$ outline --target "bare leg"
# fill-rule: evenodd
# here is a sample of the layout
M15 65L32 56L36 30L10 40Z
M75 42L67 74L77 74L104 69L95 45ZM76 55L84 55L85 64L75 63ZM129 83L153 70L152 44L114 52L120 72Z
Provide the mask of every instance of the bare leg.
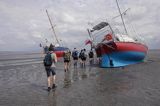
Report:
M51 77L46 78L48 79L48 87L51 87Z
M70 61L69 63L68 61L67 66L67 70L69 70Z
M86 60L83 60L83 66L84 68L86 64Z
M75 60L75 65L77 68L77 64L78 60Z
M65 61L64 65L64 69L66 72L67 68L67 63Z
M82 69L84 66L84 61L82 59Z
M52 78L53 84L55 84L56 75L53 75Z
M81 58L80 61L80 66L83 67L83 62Z
M69 70L70 65L71 67L71 62L68 62L68 63L67 67L68 65L67 70Z
M53 75L52 78L52 82L53 80L52 85L52 89L55 89L56 87L55 83L56 75Z
M74 68L76 64L75 65L75 60L73 58Z

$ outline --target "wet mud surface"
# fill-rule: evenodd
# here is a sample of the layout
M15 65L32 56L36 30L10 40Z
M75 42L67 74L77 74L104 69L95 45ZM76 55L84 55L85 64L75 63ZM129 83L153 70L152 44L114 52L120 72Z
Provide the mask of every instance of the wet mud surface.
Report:
M68 72L64 72L63 62L56 63L56 80L57 88L49 93L47 90L47 78L45 70L43 65L41 62L37 63L32 62L24 65L25 64L14 65L0 66L0 106L159 106L160 104L160 51L154 51L149 53L144 63L142 63L120 68L100 68L96 65L91 66L87 63L86 69L79 66L75 69L72 64Z

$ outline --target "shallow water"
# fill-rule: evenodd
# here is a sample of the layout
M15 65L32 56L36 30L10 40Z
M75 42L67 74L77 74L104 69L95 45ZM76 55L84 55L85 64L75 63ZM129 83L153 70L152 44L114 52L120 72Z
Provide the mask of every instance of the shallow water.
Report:
M0 52L0 66L12 66L23 65L37 63L41 63L43 59L43 56L45 55L38 53L31 53L17 52Z

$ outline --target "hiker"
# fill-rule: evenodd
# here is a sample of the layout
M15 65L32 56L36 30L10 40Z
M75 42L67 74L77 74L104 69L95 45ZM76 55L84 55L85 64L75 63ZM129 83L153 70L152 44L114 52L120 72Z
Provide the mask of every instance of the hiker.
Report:
M49 47L49 51L54 51L54 45L51 43Z
M68 49L67 51L65 51L63 56L64 60L64 70L65 72L69 70L70 63L70 59L71 53Z
M48 46L45 46L44 48L44 52L46 55L49 51L49 50Z
M86 63L87 56L86 53L86 49L83 49L80 57L81 57L82 63L82 67L85 67Z
M49 51L45 56L44 60L44 64L47 75L48 85L48 91L50 91L52 87L52 89L55 89L56 87L55 81L56 77L55 68L55 64L57 61L57 59L56 54L51 51Z
M80 66L82 66L82 58L81 60L83 50L81 50L79 54L79 56Z
M90 65L92 65L94 61L94 54L92 48L89 53L88 53Z
M76 49L75 47L72 53L72 57L74 62L72 63L74 63L74 67L77 67L78 55L78 51Z

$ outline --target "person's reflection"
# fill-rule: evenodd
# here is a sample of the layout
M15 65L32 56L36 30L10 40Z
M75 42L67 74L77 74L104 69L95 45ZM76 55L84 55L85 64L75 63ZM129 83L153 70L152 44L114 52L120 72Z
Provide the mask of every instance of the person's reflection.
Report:
M64 79L64 88L66 88L70 87L71 83L71 79L70 76L71 72L70 71L66 71L68 72L65 72Z
M56 103L57 95L54 93L56 92L49 92L48 95L48 106L57 106L57 101Z
M81 71L81 77L82 79L87 78L86 69L87 68L82 68Z
M74 68L72 78L73 81L75 81L79 80L79 72L77 68Z
M88 71L88 78L90 76L92 68L92 66L89 66Z

